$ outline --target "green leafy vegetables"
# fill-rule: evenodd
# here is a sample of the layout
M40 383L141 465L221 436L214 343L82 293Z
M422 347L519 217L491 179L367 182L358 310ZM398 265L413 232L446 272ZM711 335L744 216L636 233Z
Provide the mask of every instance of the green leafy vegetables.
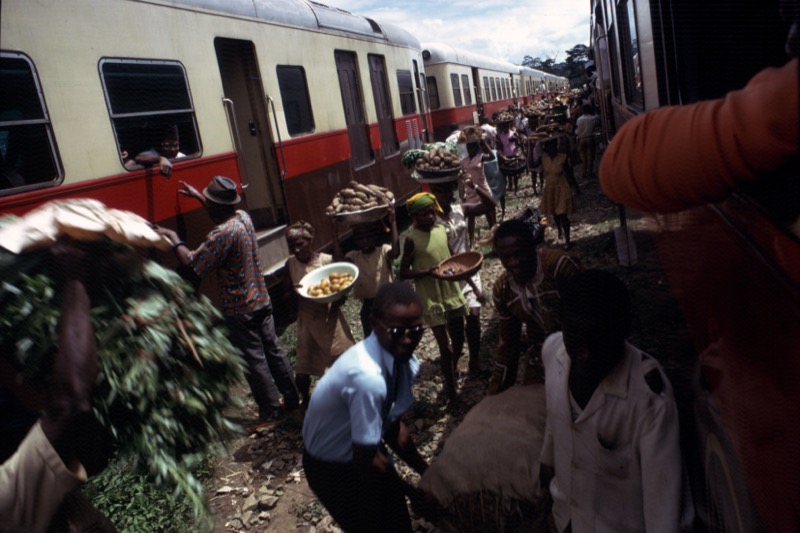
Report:
M196 464L235 434L238 427L223 416L223 411L237 400L228 393L229 387L241 381L244 370L242 359L227 338L221 315L206 297L200 296L176 273L140 256L133 248L108 241L91 244L92 276L89 286L100 369L100 375L94 389L93 408L96 417L112 436L119 455L131 457L134 464L150 473L156 483L188 496L198 516L209 516L201 482L190 471ZM58 346L58 324L61 305L57 272L53 272L48 250L16 255L0 250L0 356L7 358L35 387L46 388Z

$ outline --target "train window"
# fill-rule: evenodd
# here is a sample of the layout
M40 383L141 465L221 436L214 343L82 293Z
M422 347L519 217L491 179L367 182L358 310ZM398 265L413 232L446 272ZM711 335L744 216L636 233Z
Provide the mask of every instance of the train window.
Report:
M406 115L411 114L416 112L416 105L414 95L413 79L411 71L405 70L397 70L398 91L401 107L401 114Z
M458 74L450 74L450 78L453 95L454 102L454 106L459 107L463 105L461 94L460 82Z
M488 77L484 76L483 78L484 92L484 97L485 101L489 101L490 97L490 86Z
M465 105L472 105L472 96L469 78L467 75L461 75L461 81L464 100Z
M491 91L492 101L494 101L498 99L497 95L497 91L495 83L495 78L490 78L489 81L490 81Z
M112 59L101 59L100 66L101 78L110 115L119 148L133 155L153 149L161 142L165 130L173 126L177 127L180 143L180 152L187 156L200 154L201 149L194 110L185 71L181 64L173 61L149 60Z
M629 0L620 0L617 6L617 14L619 33L620 54L622 59L624 88L627 104L638 109L644 109L644 101L641 71L641 66L639 54L635 11L633 3Z
M30 59L22 54L11 52L1 52L0 57L0 196L59 183L64 176L57 154L52 128L35 68Z
M290 135L295 135L313 132L315 128L315 124L310 102L307 80L304 68L297 66L284 66L278 65L276 69L287 128Z
M430 76L426 78L430 108L434 110L441 108L438 89L436 77Z

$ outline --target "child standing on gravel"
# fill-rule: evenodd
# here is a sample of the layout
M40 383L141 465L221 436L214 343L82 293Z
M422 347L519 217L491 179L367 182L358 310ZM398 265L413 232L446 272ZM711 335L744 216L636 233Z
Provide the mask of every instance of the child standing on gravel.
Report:
M447 234L448 244L451 254L457 254L467 252L467 223L461 205L453 203L455 199L456 181L431 184L431 190L443 210L438 215L436 223L444 226ZM480 275L476 273L471 278L471 283L464 280L458 282L467 304L467 314L465 322L466 339L469 356L469 375L474 376L479 376L484 372L480 360L481 332L480 317L481 307L485 300L482 290ZM452 340L456 368L463 350L463 339L453 335Z
M394 205L390 205L388 210L387 217L390 226L388 230L382 221L357 224L352 226L352 238L356 249L350 251L343 255L338 238L338 222L332 217L334 260L345 260L355 264L359 270L359 274L353 288L353 297L362 301L360 316L364 338L368 337L372 331L371 318L372 302L378 290L382 285L393 281L392 263L400 254L399 234L397 229ZM391 231L391 244L381 243L387 231Z
M340 354L355 343L353 336L341 309L344 299L329 303L318 303L300 296L298 304L298 315L296 323L297 337L295 372L295 381L302 398L302 407L307 408L310 397L311 376L321 376ZM318 268L333 262L332 255L314 252L311 246L315 230L308 222L299 221L286 228L285 235L289 250L293 255L288 258L286 263L292 285L296 288L305 275Z
M545 182L540 207L541 211L554 219L557 227L559 241L564 237L565 242L564 249L569 250L572 246L570 235L570 222L568 216L574 211L573 196L570 182L573 170L568 157L569 149L569 143L566 136L560 136L557 140L553 139L546 142L543 149L542 163L544 171Z
M464 317L466 313L466 302L457 282L441 280L432 274L433 268L451 255L444 226L435 224L438 215L442 210L433 194L424 192L412 196L406 203L408 212L413 221L413 226L404 242L400 271L400 277L407 279L413 279L416 290L423 304L423 320L426 325L430 326L440 352L440 363L450 404L454 405L457 398L455 371L455 360L451 338L460 339L463 346L464 330Z

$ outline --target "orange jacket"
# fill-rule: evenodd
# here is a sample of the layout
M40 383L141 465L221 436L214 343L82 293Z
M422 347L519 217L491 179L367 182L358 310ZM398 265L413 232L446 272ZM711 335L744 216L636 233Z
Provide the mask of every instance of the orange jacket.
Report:
M757 74L743 89L731 92L721 99L704 101L689 105L664 107L641 115L629 121L619 130L602 158L599 175L602 188L612 200L646 212L668 212L719 200L728 195L739 182L757 179L761 175L777 170L798 151L798 81L800 71L797 58L780 68L768 68Z

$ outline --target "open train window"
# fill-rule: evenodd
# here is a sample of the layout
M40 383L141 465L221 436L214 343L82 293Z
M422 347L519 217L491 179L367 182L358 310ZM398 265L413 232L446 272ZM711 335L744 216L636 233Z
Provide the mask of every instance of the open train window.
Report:
M471 89L470 87L469 76L462 74L461 77L461 81L464 100L465 105L471 105L472 103Z
M498 99L497 94L497 89L495 83L495 78L490 78L491 93L492 97L492 101L494 101Z
M461 107L463 104L461 93L460 83L458 74L450 74L450 79L451 83L454 102L454 107Z
M401 114L406 115L411 114L416 112L416 106L414 94L413 80L411 71L407 70L397 70L398 91L401 107Z
M619 34L620 55L622 60L624 89L627 105L640 110L644 109L644 99L642 82L641 63L640 59L636 23L635 9L633 3L629 0L619 0L617 7L617 15Z
M290 135L295 135L313 132L315 128L315 123L311 107L305 70L298 66L282 66L278 65L276 70L286 122L287 129Z
M14 52L0 52L0 196L60 183L63 177L63 173L58 156L49 116L45 105L44 98L34 65L27 56Z
M489 80L487 76L483 76L484 93L484 97L486 101L490 101L490 87Z
M194 110L184 67L180 63L172 61L104 58L100 62L100 73L109 112L118 145L121 151L127 151L132 158L137 154L155 149L162 141L166 129L177 127L180 145L179 157L198 156L201 148Z
M441 107L436 78L432 76L426 77L430 109L436 110Z

